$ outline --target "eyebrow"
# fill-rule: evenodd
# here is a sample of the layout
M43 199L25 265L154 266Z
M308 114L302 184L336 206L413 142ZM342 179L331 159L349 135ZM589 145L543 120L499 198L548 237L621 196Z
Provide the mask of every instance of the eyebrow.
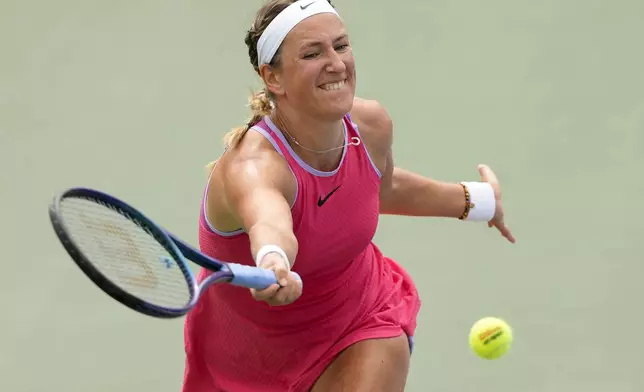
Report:
M301 45L300 50L302 50L321 45L321 41L310 41ZM344 40L348 38L348 33L344 33L339 36L335 38L334 37L333 44L335 44L340 41Z

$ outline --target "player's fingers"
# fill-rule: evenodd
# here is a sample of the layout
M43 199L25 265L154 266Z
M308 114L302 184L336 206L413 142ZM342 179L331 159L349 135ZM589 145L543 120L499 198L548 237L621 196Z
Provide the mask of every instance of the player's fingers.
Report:
M504 234L503 234L505 238L507 238L511 243L515 243L516 241L515 237L514 236L510 231L508 228Z
M504 223L505 222L500 222L497 226L497 228L502 235L512 243L515 243L515 239L510 230Z
M275 296L275 300L283 304L287 304L292 302L296 299L301 295L301 283L295 279L293 274L289 273L287 277L287 283L282 287L280 289Z
M483 180L491 184L497 184L498 180L495 174L487 165L483 164L479 164L478 166L478 170L480 175Z
M292 287L287 285L287 286L280 288L276 294L271 300L276 304L285 304L290 296L292 291Z
M263 290L261 290L251 289L251 293L254 299L261 301L265 301L275 296L278 291L280 287L278 284L274 284Z
M287 300L289 304L290 303L291 303L298 299L302 294L302 283L298 281L294 283L293 288Z
M280 266L274 269L278 284L283 287L288 285L288 279L289 271L285 268L282 266Z
M267 303L272 306L280 306L289 304L294 301L293 296L291 292L293 288L287 287L281 287L278 291L274 296L266 300Z
M288 262L281 256L275 253L270 253L265 256L260 265L260 267L271 270L275 273L277 282L281 286L285 286L287 283L288 267Z
M271 263L266 267L271 270L275 273L277 282L280 286L284 286L287 284L288 268L287 261L280 257L281 256L272 257ZM272 254L269 256L273 256Z
M279 288L278 292L270 300L272 305L284 305L292 303L300 297L302 292L302 283L296 279L292 273L287 274L287 281L285 285Z
M294 274L290 274L289 277L290 277L290 281L289 285L290 285L292 289L290 293L289 299L290 303L298 299L302 294L303 283L299 280L295 278Z

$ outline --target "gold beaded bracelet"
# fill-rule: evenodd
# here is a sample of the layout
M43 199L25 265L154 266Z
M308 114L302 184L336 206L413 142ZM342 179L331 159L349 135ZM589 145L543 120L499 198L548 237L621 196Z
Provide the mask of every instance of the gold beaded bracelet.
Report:
M471 202L471 198L470 193L468 189L464 184L459 184L463 187L465 194L465 199L466 203L465 208L463 213L459 219L461 220L465 220L468 216L470 211L473 206Z

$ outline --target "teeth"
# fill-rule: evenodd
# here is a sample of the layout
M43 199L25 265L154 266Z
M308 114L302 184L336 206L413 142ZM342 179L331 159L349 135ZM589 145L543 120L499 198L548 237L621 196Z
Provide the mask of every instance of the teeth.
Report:
M341 82L331 83L323 85L322 88L327 91L331 91L340 89L344 84L346 82L342 81Z

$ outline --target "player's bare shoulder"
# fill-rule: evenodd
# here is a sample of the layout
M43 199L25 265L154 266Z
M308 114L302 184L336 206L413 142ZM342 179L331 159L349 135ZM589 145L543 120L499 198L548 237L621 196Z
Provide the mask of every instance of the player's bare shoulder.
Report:
M352 119L358 126L359 131L371 155L378 167L384 166L393 142L393 121L382 104L375 100L370 100L359 98L355 98L353 107L350 114Z
M288 199L289 194L294 194L296 185L292 174L285 159L265 137L251 129L234 148L226 152L222 158L221 177L222 182L228 187L251 191L254 187L269 187L281 190Z

